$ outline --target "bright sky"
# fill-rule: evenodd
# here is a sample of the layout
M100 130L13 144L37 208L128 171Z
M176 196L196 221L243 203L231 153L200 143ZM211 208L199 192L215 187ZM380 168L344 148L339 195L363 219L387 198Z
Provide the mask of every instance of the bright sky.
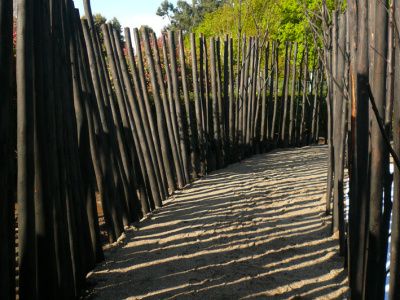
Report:
M136 27L138 28L142 25L149 25L158 35L162 29L168 22L167 18L164 19L156 15L157 8L161 5L162 0L91 0L91 3L93 14L99 13L106 17L109 20L115 17L119 20L123 28L128 27L132 28ZM84 13L83 4L83 0L74 0L75 7L79 9L82 16ZM173 3L176 4L176 0L172 0Z

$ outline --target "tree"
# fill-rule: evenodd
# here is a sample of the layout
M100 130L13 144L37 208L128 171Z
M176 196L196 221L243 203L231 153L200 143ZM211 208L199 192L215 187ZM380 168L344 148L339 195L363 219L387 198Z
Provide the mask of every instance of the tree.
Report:
M205 15L212 12L216 10L224 4L227 0L193 0L191 5L185 1L182 0L178 0L176 6L167 0L164 0L161 4L156 13L157 15L168 19L171 23L164 29L171 30L181 30L185 33L192 31L195 27L203 21Z
M196 26L195 31L210 36L230 34L236 36L240 27L242 33L251 36L257 35L262 36L267 30L270 39L282 41L296 41L300 42L304 41L304 36L309 34L309 26L305 11L317 11L321 6L321 0L271 0L267 1L263 0L230 0L225 2L216 9L210 11L205 14L201 22ZM329 5L330 9L333 5L333 1L329 1ZM242 21L238 24L239 16ZM313 42L310 35L310 43Z
M112 28L118 32L120 37L120 41L122 45L124 42L122 32L122 27L119 21L116 17L112 18L111 20L107 22L107 18L104 16L98 13L93 16L94 22L95 27L100 37L101 41L103 41L103 36L101 28L102 25L107 23L111 24Z

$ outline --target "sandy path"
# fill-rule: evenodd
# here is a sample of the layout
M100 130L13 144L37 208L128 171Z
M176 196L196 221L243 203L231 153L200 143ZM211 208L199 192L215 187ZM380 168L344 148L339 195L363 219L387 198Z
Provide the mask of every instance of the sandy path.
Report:
M347 293L347 282L342 260L337 253L337 241L329 235L330 220L324 214L324 195L326 179L326 146L289 150L279 150L266 154L255 156L240 163L232 165L196 182L186 189L176 194L170 202L150 219L142 222L138 231L130 231L127 235L126 244L109 252L105 263L97 268L88 281L95 286L92 296L101 299L235 299L239 298L296 299L343 299Z

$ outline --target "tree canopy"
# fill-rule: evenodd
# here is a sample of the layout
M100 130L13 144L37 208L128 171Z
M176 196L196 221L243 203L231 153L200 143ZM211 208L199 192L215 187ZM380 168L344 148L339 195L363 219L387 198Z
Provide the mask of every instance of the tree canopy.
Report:
M309 31L309 23L307 17L306 11L312 12L321 8L321 0L231 0L226 2L213 12L208 13L195 29L196 32L202 33L208 36L229 34L234 36L240 33L253 36L257 35L262 36L266 31L271 39L283 41L303 41L305 36ZM333 1L327 1L329 6L333 7Z
M167 0L164 0L161 4L156 13L157 15L167 19L171 22L165 29L174 30L181 30L185 33L191 31L201 23L207 14L215 11L228 1L224 0L192 0L191 5L187 2L182 0L178 0L176 6L172 3Z
M122 27L118 19L115 17L108 21L107 18L102 15L98 13L93 16L94 22L95 27L98 32L101 39L103 39L101 28L101 25L108 23L113 27L113 29L117 31L120 35L121 43L123 43Z
M307 17L306 11L310 13L317 11L321 8L322 0L193 0L191 4L183 0L179 0L175 6L167 0L164 0L161 4L157 11L157 15L169 19L170 23L166 28L173 30L181 29L185 33L192 31L203 34L207 37L212 36L221 36L227 34L232 36L236 36L240 33L249 36L263 36L267 31L269 39L281 41L304 41L306 36L311 43L312 41L310 26ZM337 1L333 0L327 0L328 7L332 10ZM317 18L316 23L320 22Z

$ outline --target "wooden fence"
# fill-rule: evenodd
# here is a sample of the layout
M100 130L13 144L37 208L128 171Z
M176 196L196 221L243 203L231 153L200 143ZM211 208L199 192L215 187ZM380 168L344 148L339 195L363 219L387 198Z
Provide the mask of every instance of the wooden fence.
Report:
M399 32L396 24L400 24L399 1L348 1L346 12L336 11L330 12L323 6L324 50L322 57L326 69L328 92L328 126L329 166L326 209L329 214L332 210L333 224L333 231L338 233L340 245L340 254L345 257L352 299L400 299L400 200L399 196L400 186L399 160L400 154L400 113L399 109L400 61ZM348 171L348 182L345 176L346 166ZM392 163L394 174L389 168Z
M0 0L0 145L0 299L15 299L16 292L21 299L78 298L84 286L87 273L104 258L102 247L105 242L115 242L127 228L161 206L164 201L177 190L210 172L254 154L265 152L277 147L302 146L317 142L319 135L325 131L325 79L322 64L312 61L307 46L300 53L298 44L289 42L281 45L264 37L244 37L235 43L231 37L206 38L188 34L184 37L182 32L169 32L158 38L148 29L125 31L123 44L119 33L105 23L98 32L95 26L89 0L84 1L86 18L81 19L71 0L18 1L16 65L14 61L12 34L12 0ZM15 229L19 238L15 246Z

